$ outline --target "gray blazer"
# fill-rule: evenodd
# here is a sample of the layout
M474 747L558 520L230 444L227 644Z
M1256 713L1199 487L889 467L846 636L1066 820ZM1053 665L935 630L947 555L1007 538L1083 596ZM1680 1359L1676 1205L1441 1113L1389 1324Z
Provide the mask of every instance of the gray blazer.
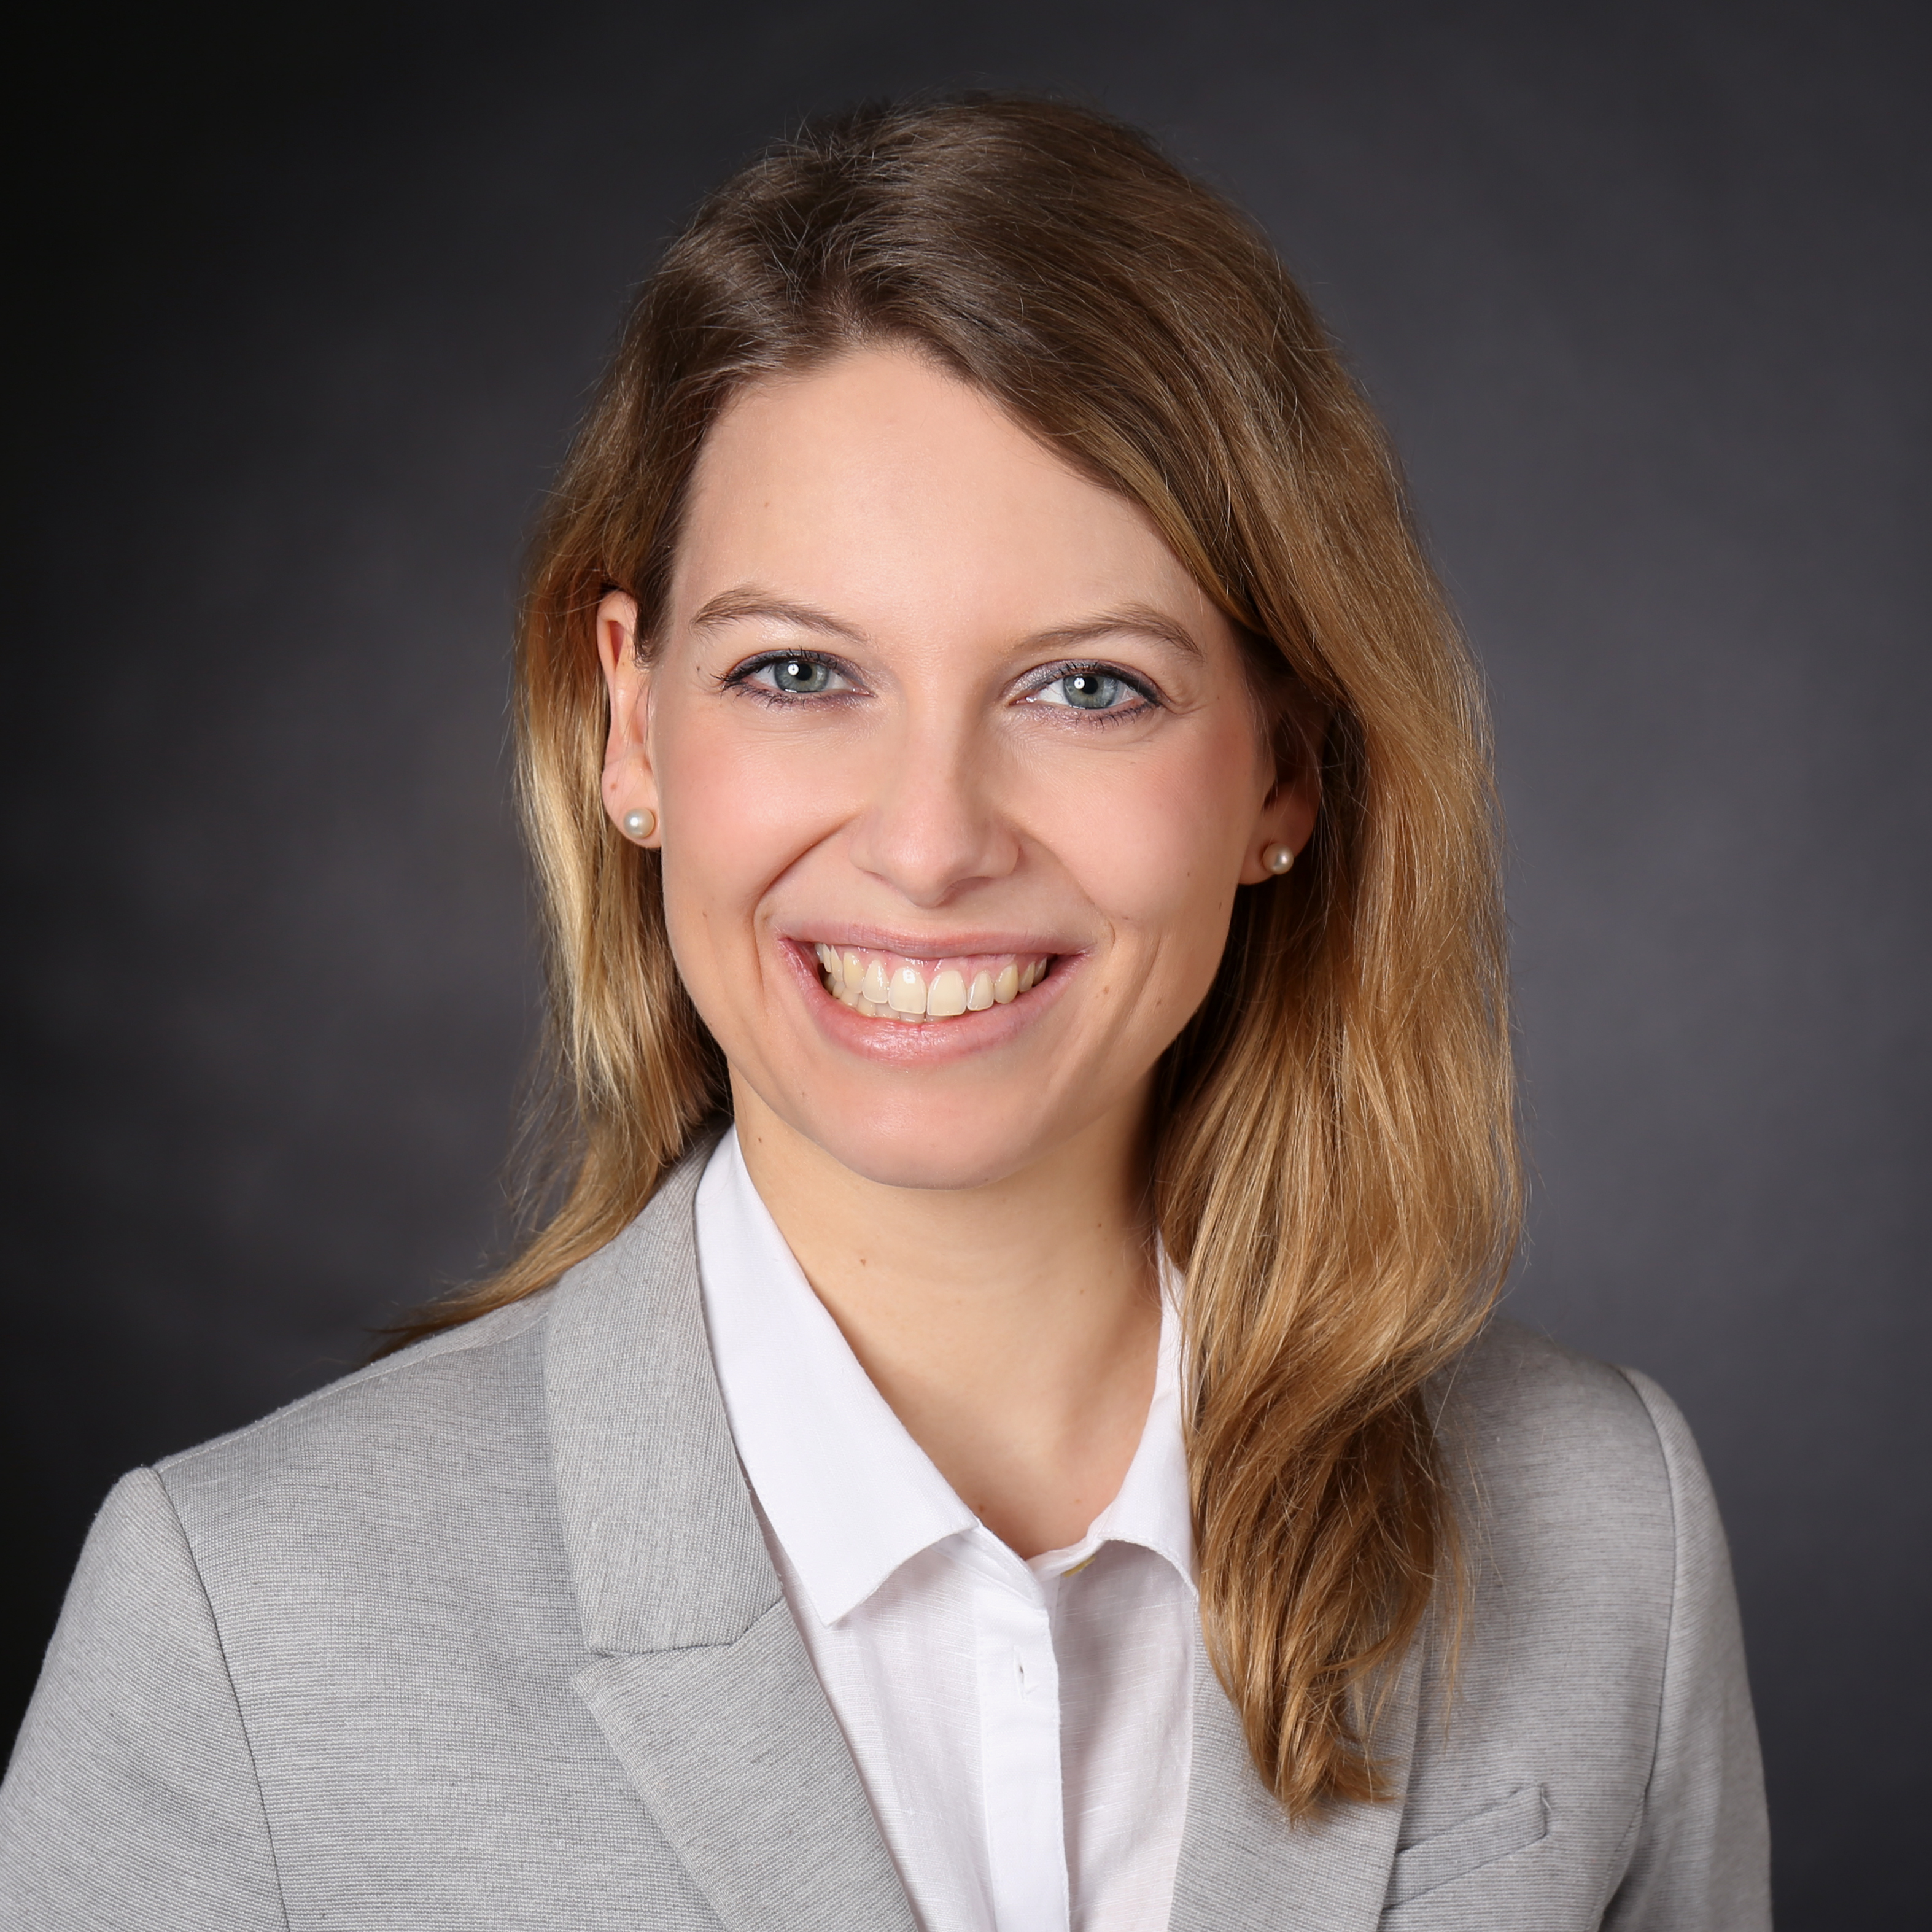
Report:
M712 1370L696 1279L690 1161L628 1232L548 1292L386 1360L239 1432L128 1476L109 1497L88 1540L0 1798L0 1925L149 1932L472 1932L514 1927L536 1932L913 1932L912 1913L775 1576L736 1457ZM1252 1772L1234 1711L1205 1669L1198 1676L1186 1824L1172 1923L1176 1932L1566 1932L1572 1928L1758 1929L1768 1924L1762 1790L1727 1559L1706 1478L1678 1412L1644 1377L1589 1363L1500 1322L1460 1364L1444 1394L1444 1426L1468 1478L1479 1589L1451 1706L1435 1647L1417 1646L1378 1738L1402 1796L1289 1828Z

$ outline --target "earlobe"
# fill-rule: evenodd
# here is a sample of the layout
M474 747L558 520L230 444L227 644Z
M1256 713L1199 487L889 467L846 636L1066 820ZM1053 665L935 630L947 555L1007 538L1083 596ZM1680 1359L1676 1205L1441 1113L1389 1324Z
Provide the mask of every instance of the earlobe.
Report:
M1239 876L1239 884L1251 886L1283 878L1291 872L1312 836L1319 804L1318 781L1306 769L1303 776L1279 788L1269 799L1254 829L1256 836Z
M1241 885L1255 885L1284 878L1292 871L1312 837L1322 796L1321 746L1330 714L1304 692L1284 700L1270 734L1275 779L1253 824L1248 851L1238 879Z

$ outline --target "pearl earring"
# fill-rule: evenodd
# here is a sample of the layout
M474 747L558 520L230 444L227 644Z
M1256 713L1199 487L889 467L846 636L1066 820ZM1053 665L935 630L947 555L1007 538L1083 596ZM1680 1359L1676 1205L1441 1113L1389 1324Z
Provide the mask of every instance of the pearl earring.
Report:
M622 821L623 830L626 836L637 842L648 838L656 830L657 820L655 813L646 809L634 809L626 814Z
M1270 872L1277 876L1286 874L1293 866L1297 855L1292 848L1285 844L1276 844L1267 848L1263 855L1263 861Z

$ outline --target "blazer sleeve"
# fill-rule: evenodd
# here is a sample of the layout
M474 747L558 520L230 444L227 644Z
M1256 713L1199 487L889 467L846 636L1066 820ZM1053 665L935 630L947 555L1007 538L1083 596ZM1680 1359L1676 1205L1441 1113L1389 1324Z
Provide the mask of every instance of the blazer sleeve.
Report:
M265 1810L214 1618L182 1528L158 1475L143 1469L125 1477L110 1495L88 1538L0 1793L0 1927L21 1932L286 1932Z
M1768 1828L1760 1758L1746 1673L1742 1632L1727 1550L1710 1484L1686 1422L1668 1396L1644 1375L1623 1370L1651 1414L1668 1472L1675 1521L1676 1576L1655 1753L1630 1864L1602 1923L1606 1932L1767 1932L1770 1924Z

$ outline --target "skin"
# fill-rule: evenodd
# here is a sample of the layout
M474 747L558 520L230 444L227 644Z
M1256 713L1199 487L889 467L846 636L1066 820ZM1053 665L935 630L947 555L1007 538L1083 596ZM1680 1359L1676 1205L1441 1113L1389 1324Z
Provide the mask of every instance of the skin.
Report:
M1318 803L1312 760L1278 772L1235 632L1133 504L1083 478L986 398L910 350L870 348L744 392L718 421L700 456L661 631L644 662L631 598L607 596L596 622L611 711L603 797L614 821L639 808L656 814L671 944L696 1006L725 1052L747 1167L808 1278L899 1420L980 1518L1024 1557L1074 1544L1117 1492L1138 1442L1152 1389L1160 1322L1143 1201L1154 1064L1210 987L1238 890L1270 890L1266 848L1306 844ZM928 958L1012 952L1053 955L1047 978L1010 1005L920 1027L859 1018L820 986L811 952L819 940ZM1068 703L1067 669L1122 681L1104 712ZM782 691L772 654L826 664L817 693Z

